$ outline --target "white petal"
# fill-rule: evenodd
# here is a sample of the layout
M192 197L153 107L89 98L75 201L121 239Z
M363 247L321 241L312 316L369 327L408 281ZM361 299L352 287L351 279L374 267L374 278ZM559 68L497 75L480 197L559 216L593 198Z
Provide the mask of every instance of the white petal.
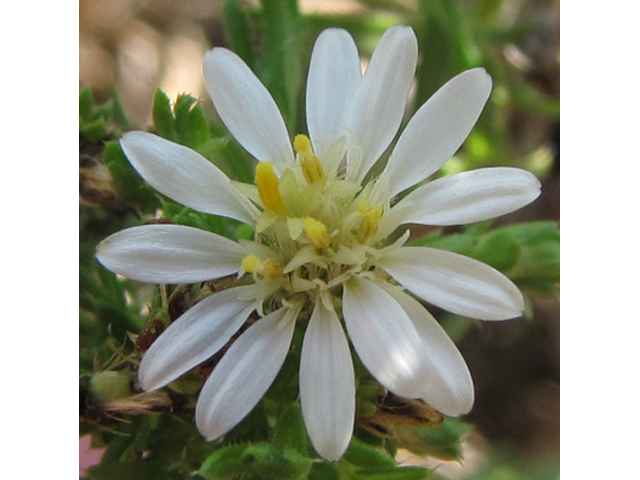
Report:
M346 132L350 137L350 145L361 149L362 157L360 168L355 176L359 183L390 144L400 125L406 104L409 88L416 68L418 52L417 40L412 28L404 26L394 26L385 32L373 54L365 74L356 91L347 116ZM350 168L355 168L351 163Z
M120 141L123 151L134 168L148 183L161 193L186 206L202 212L232 218L253 225L257 210L232 184L229 178L217 167L195 151L147 132L136 131L125 133Z
M483 263L468 257L447 251L424 247L403 247L389 253L379 261L379 265L407 289L428 302L454 313L483 320L501 320L510 319L521 315L524 308L524 299L515 284L500 272Z
M474 68L457 75L437 91L414 115L401 135L391 155L385 171L389 176L390 195L394 195L432 175L456 152L470 133L490 95L492 84L491 78L483 68Z
M240 245L224 237L192 227L159 224L134 227L123 230L108 237L98 245L96 256L100 263L110 270L133 280L143 282L167 284L192 283L209 280L238 272L244 255L244 250Z
M204 75L207 88L219 116L236 140L258 160L276 162L293 162L293 153L287 129L281 114L272 96L251 70L235 53L223 48L213 48L204 55Z
M457 347L433 316L417 301L407 294L394 291L393 295L411 319L424 345L424 358L423 370L425 378L423 400L445 415L456 416L469 412L474 402L474 390L472 378L466 363Z
M441 178L420 187L403 199L396 207L406 204L410 206L406 211L404 222L438 226L459 225L482 221L512 212L534 201L541 194L541 183L531 172L517 168L501 167L474 170Z
M245 417L257 404L274 380L286 357L292 338L295 323L291 318L287 319L287 309L280 309L259 320L238 338L227 351L206 382L199 396L196 408L196 424L201 433L210 441L225 434Z
M316 154L322 159L327 151L338 139L341 133L344 114L361 79L360 63L357 48L353 39L347 31L342 29L331 28L323 31L316 41L311 58L307 82L306 105L308 129Z
M140 383L145 390L152 390L162 387L215 354L221 349L244 323L254 308L254 302L238 300L238 297L245 287L237 287L213 294L200 302L172 323L151 346L142 359L139 370Z
M348 446L352 435L355 415L355 383L353 366L348 343L336 313L326 308L320 300L316 305L305 334L301 355L300 370L300 399L303 416L308 432L316 451L326 459L332 461L340 458Z
M401 396L409 398L420 398L424 392L421 368L423 364L422 354L423 346L419 336L411 320L395 299L381 287L368 280L353 277L344 285L343 306L344 319L352 342L362 362L371 373L384 387Z

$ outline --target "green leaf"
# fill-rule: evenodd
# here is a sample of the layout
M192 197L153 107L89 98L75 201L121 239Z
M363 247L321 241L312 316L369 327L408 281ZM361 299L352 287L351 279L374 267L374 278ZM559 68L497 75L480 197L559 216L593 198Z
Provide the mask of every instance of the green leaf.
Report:
M211 137L209 126L209 122L200 103L195 103L192 108L188 111L186 124L190 137L191 147L198 150L200 146L208 142Z
M207 479L216 480L225 480L241 473L245 470L242 460L242 455L247 447L243 443L222 448L207 458L200 468L197 473Z
M311 459L302 456L291 450L283 451L269 443L258 443L251 445L235 445L224 448L216 452L207 459L197 473L207 479L214 480L223 480L240 476L247 478L276 479L289 480L301 480L306 479L312 463Z
M396 467L398 468L376 469L372 469L360 470L353 473L353 480L422 480L427 478L431 472L429 469L421 467Z
M340 480L340 473L333 464L325 462L317 462L312 465L308 480Z
M158 466L149 463L141 462L139 463L115 463L101 464L88 469L88 476L84 478L90 480L182 480L184 477L176 473L169 472Z
M251 34L247 17L239 2L232 0L227 0L224 5L223 12L223 20L227 41L231 49L240 56L249 67L253 70L255 66L255 57L251 40Z
M155 94L152 109L152 116L156 132L160 136L164 138L175 142L177 139L175 121L169 97L162 91L158 89Z
M300 28L301 19L296 0L262 0L262 9L261 28L263 33L262 40L262 55L258 75L273 96L283 115L286 125L290 128L296 126L297 105L300 92L303 82L301 47Z
M97 120L87 123L80 126L79 130L88 140L95 141L101 140L107 136L107 125L106 121L102 118L98 118Z
M300 407L298 403L293 403L287 407L275 426L274 438L273 443L283 449L288 448L295 450L304 455L307 455L308 445L308 439Z
M177 134L177 142L194 149L195 142L190 127L190 113L192 108L196 101L196 99L187 94L182 94L177 96L174 107L175 123ZM208 125L204 128L208 130Z
M104 156L104 160L112 176L113 180L118 196L127 203L147 213L151 213L160 206L160 199L152 188L148 186L131 165L124 154L118 141L105 142Z
M112 114L112 119L120 128L125 129L129 126L130 122L126 116L125 112L116 90L113 86L109 90L109 96L112 106L113 113Z
M89 120L93 107L93 94L91 88L87 87L80 91L79 98L79 113L81 124Z
M444 460L460 460L461 456L461 437L468 431L469 427L466 423L455 419L447 418L440 426L430 427L414 427L402 428L398 433L398 441L401 447L421 456L428 455Z
M521 248L516 238L507 231L500 230L483 237L480 241L474 254L475 258L501 271L505 272L513 268L517 263L521 253Z
M371 445L366 444L354 437L351 442L349 447L344 456L345 460L354 465L361 467L376 468L376 467L385 468L394 467L396 464L395 460L385 452Z

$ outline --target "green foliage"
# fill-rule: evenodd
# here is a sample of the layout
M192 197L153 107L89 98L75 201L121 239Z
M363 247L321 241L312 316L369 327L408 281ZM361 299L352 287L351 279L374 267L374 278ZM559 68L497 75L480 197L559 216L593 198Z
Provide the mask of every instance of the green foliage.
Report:
M312 464L312 460L301 455L297 451L289 449L281 449L270 443L257 443L250 445L234 445L220 449L208 458L197 473L208 480L231 480L238 477L259 480L266 480L276 478L284 480L301 480L306 479Z
M80 91L79 100L79 128L80 132L87 139L93 141L97 141L105 138L109 135L111 127L124 128L128 127L128 121L125 115L115 90L114 88L109 91L109 97L108 101L99 106L95 106L92 89L87 87Z
M227 0L224 4L224 13L223 20L228 44L231 50L238 54L251 69L255 70L255 57L252 40L252 36L247 15L238 1L234 0Z
M118 197L122 199L125 203L144 213L151 214L154 210L160 206L160 199L157 193L148 185L144 181L133 168L127 159L118 141L115 140L104 143L104 163L108 168L112 178Z
M444 460L462 460L461 443L462 436L469 431L469 425L459 420L450 418L446 418L444 422L439 426L427 427L409 427L403 428L398 433L397 439L399 446L421 456L430 456Z
M303 24L296 0L263 0L259 23L263 42L262 56L258 65L258 75L273 96L283 115L286 124L290 129L298 124L298 104L302 90L304 65L302 56L304 39L301 34ZM297 133L302 130L289 132L291 134Z
M179 95L172 106L171 101L163 91L157 89L154 99L152 109L153 122L158 135L171 141L188 147L198 152L217 166L231 178L250 183L253 179L252 167L247 157L222 127L211 123L207 119L201 106L196 99L188 95Z

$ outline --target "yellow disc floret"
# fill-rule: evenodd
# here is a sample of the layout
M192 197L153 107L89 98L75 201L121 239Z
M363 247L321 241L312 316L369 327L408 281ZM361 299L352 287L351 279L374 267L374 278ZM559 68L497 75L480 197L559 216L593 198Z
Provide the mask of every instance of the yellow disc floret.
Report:
M358 205L358 210L362 217L360 225L357 231L358 238L364 239L369 238L376 234L378 230L378 223L383 213L383 205L376 205L370 206L366 201L361 201Z
M248 273L257 273L265 277L274 278L282 276L284 269L283 265L268 259L263 262L257 256L252 254L247 256L242 259L242 269Z
M306 217L304 220L303 227L307 237L316 247L326 248L331 244L332 238L325 224L311 217Z
M294 148L298 153L300 157L300 162L302 171L306 179L309 184L316 182L324 177L324 170L322 164L312 150L310 139L305 135L300 134L295 137L294 142Z
M298 134L294 139L293 145L295 150L300 153L305 153L312 152L311 141L306 135L302 134Z
M250 273L256 273L261 271L264 269L264 265L260 259L255 255L248 255L242 259L242 268L245 272Z
M262 272L263 276L273 278L279 277L283 275L284 266L278 263L274 262L268 259L264 263L264 268Z
M283 208L283 203L279 187L279 181L271 162L261 162L256 169L256 182L261 200L265 208L274 212L280 212Z

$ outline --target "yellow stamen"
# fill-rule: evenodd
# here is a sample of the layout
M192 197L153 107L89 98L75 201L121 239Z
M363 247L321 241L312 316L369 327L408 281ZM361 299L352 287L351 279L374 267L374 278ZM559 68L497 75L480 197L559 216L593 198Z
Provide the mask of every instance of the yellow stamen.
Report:
M245 272L252 273L260 272L264 270L265 266L262 262L257 256L253 255L248 255L242 259L242 268Z
M273 164L270 162L260 162L256 169L256 182L261 200L266 209L276 212L280 212L283 207L282 199L279 188L279 181L277 176L274 171Z
M302 153L312 153L311 143L309 138L303 134L298 134L294 139L294 148L297 152Z
M308 183L313 183L323 178L324 172L322 165L318 159L315 154L311 153L304 156L301 160L301 165L303 173Z
M303 173L308 183L313 183L323 178L324 174L323 166L317 157L313 152L310 139L305 135L300 134L295 137L294 142L294 149L300 154L301 168Z
M264 277L268 277L273 278L283 276L284 266L269 259L268 259L263 262L255 255L248 255L242 259L242 269L248 273L258 273Z
M278 263L273 262L268 258L264 263L264 269L262 273L265 277L275 278L283 275L284 266Z
M358 206L358 210L362 217L362 220L357 232L358 237L363 240L374 236L378 230L378 223L383 213L384 208L383 205L378 205L370 206L366 201L361 201Z
M307 237L316 247L326 248L331 244L332 238L325 224L311 217L306 217L303 226Z

